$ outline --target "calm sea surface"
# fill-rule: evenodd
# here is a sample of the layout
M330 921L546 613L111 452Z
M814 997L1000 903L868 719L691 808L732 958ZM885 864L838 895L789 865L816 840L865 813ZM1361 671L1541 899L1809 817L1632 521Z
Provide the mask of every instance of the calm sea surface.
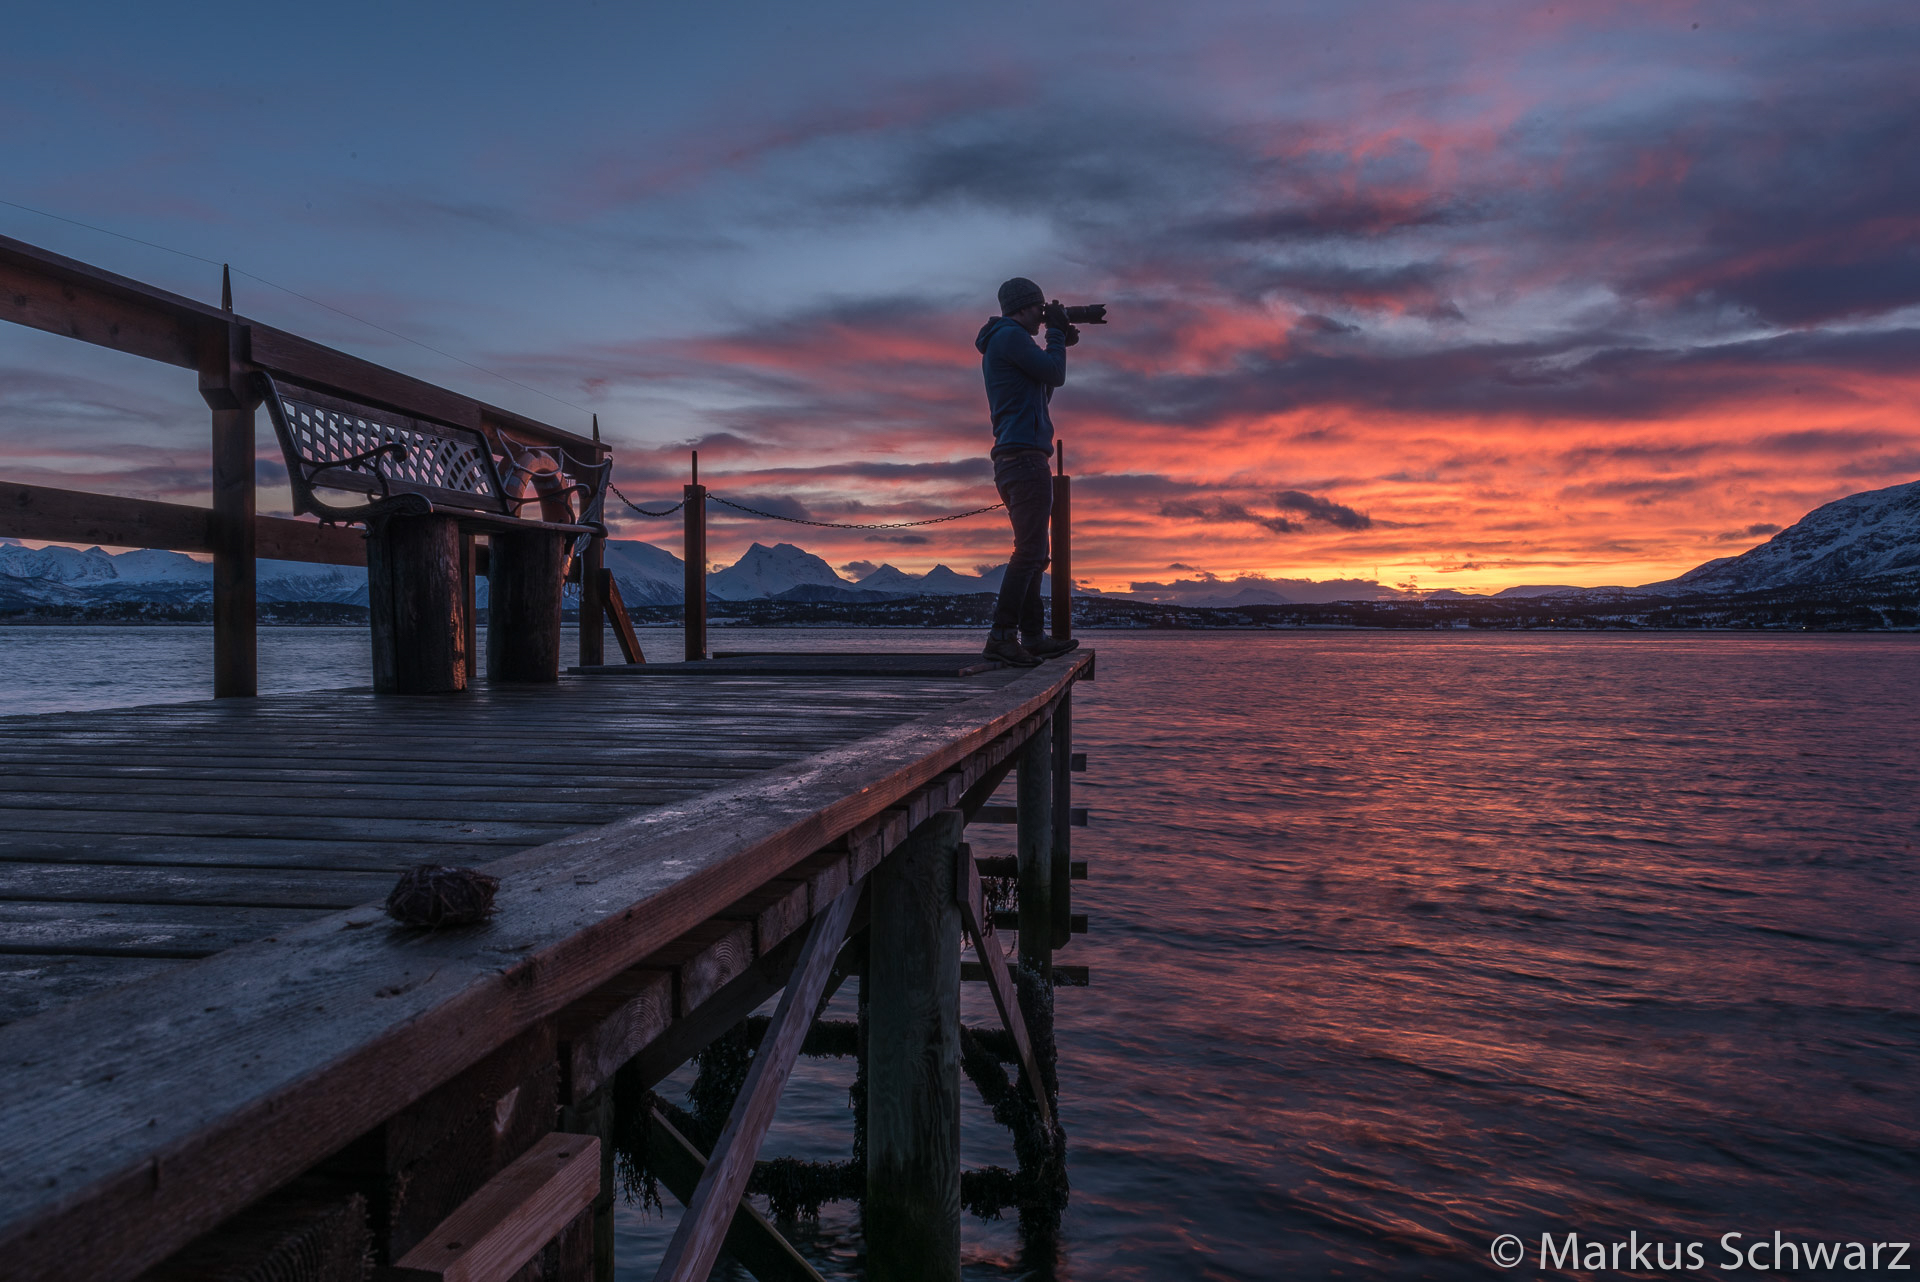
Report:
M1094 986L1059 993L1062 1091L1074 1191L1057 1262L1029 1259L1011 1222L967 1222L969 1279L1493 1278L1492 1239L1518 1233L1535 1277L1540 1235L1703 1244L1702 1274L1725 1275L1721 1237L1870 1242L1920 1238L1920 852L1920 638L1907 636L1294 633L1095 635L1100 676L1076 695L1076 742L1092 759L1075 785L1094 822L1074 835L1094 874L1075 891L1093 926L1060 960L1092 965ZM199 697L209 684L204 629L0 629L0 690L12 710ZM805 1061L788 1092L767 1155L845 1156L851 1064ZM283 628L263 639L263 685L279 690L363 682L364 632ZM721 648L951 648L969 634L726 632ZM857 1213L834 1207L793 1235L830 1276L857 1277ZM630 1206L621 1217L622 1278L648 1278L674 1220ZM1003 1131L970 1099L963 1136L968 1164L1013 1163ZM982 994L968 986L969 1022L992 1022ZM671 655L677 636L660 632L647 644Z

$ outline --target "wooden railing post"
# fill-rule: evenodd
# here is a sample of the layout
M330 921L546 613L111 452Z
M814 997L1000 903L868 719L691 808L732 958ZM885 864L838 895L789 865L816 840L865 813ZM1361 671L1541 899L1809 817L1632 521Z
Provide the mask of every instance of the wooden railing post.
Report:
M256 554L255 437L254 410L259 398L253 390L247 351L248 328L232 318L226 324L210 323L200 327L198 366L200 392L212 412L211 467L212 511L209 530L213 547L214 697L251 697L257 694L255 558ZM223 266L222 311L232 316L230 277Z
M705 515L706 489L698 483L697 456L697 450L692 455L692 481L683 489L685 597L684 613L685 657L689 662L707 659L706 623L707 609L705 581L707 557Z
M605 598L604 575L605 539L594 536L580 559L580 580L579 663L583 666L605 664Z
M1072 632L1072 594L1071 507L1070 477L1064 471L1064 441L1056 442L1056 474L1054 480L1052 515L1052 636L1059 639L1070 639Z
M578 655L581 666L600 665L605 662L605 597L602 572L605 555L605 540L602 536L591 539L580 559L579 628ZM598 448L601 440L596 413L592 419L592 438ZM605 449L597 448L593 458L596 463L603 462L607 456Z

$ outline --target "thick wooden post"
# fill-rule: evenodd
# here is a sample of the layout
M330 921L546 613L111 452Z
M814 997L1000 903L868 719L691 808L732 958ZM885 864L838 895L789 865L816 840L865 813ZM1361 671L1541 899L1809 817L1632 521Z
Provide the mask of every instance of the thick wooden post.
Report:
M579 661L582 666L603 664L605 660L605 638L606 598L604 574L605 538L595 536L581 555L580 584ZM607 452L600 444L601 440L597 414L592 415L592 438L596 447L593 458L596 464L606 460Z
M685 658L690 661L704 660L707 656L706 626L707 610L705 581L707 558L705 515L706 489L698 483L696 450L692 463L692 482L685 487L683 492L685 596L684 614Z
M1018 942L1020 962L1046 975L1050 974L1053 942L1053 912L1051 904L1053 881L1053 722L1043 722L1024 747L1016 772L1017 810Z
M956 1282L960 1275L959 1031L960 910L956 900L955 867L965 820L957 810L935 813L871 873L867 1105L867 1195L864 1212L868 1278L875 1282Z
M210 524L214 545L214 589L213 593L215 697L250 697L257 694L257 645L255 556L254 412L252 408L214 409L212 416L213 457L212 468L213 516Z
M259 396L253 391L247 350L249 329L236 321L207 326L198 337L199 391L212 412L211 449L212 518L209 524L214 558L214 697L251 697L257 694L255 551L256 547L255 444L254 410ZM223 266L222 304L231 313L231 283Z
M558 681L564 561L568 536L551 531L490 531L487 676L490 682L553 683Z
M466 541L453 518L434 516L377 519L369 523L367 542L369 598L374 688L380 694L430 694L459 692L466 688L470 672L468 643L466 567L470 564Z
M1054 949L1066 947L1071 942L1071 816L1072 695L1070 689L1061 698L1052 719L1052 773L1050 886L1051 944Z
M1071 507L1070 477L1064 471L1064 441L1056 443L1056 474L1054 480L1051 539L1052 611L1051 636L1065 640L1072 636L1072 594Z
M477 535L462 530L460 537L461 549L461 601L466 677L469 684L476 678L479 664L477 582L482 549L477 545Z
M594 537L580 558L580 610L578 654L580 665L599 665L605 663L605 589L604 566L605 539Z

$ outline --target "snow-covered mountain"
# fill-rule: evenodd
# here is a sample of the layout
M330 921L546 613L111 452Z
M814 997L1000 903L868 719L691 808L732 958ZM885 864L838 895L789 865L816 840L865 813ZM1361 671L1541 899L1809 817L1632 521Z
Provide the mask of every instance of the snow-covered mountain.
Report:
M1920 480L1877 490L1857 493L1823 505L1761 545L1737 556L1709 561L1672 580L1644 586L1643 591L1673 594L1755 591L1783 587L1802 587L1902 573L1920 573Z
M684 596L684 563L681 558L653 545L637 541L609 539L605 546L605 565L612 573L619 586L623 601L629 606L681 604Z
M859 580L857 586L860 590L883 592L901 596L922 595L961 595L998 592L1006 570L1004 563L980 575L963 574L944 564L938 564L923 575L909 574L890 565L884 565ZM1050 591L1051 577L1043 574L1043 591Z
M733 601L772 598L804 584L845 589L851 585L834 572L825 560L792 544L782 543L770 548L755 541L736 564L708 576L707 588L710 598Z

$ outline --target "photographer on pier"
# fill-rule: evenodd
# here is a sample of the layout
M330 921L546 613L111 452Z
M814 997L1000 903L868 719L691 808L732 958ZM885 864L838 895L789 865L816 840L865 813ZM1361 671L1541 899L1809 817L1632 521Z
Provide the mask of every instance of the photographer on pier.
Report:
M990 319L977 335L992 423L994 479L1012 524L1014 544L999 594L984 655L1013 666L1029 667L1078 647L1078 641L1054 639L1046 634L1040 579L1050 560L1049 531L1054 489L1048 462L1053 453L1053 429L1048 408L1052 391L1066 381L1066 349L1078 342L1078 331L1059 302L1048 304L1041 289L1030 279L1016 277L1004 283L997 293L1002 315ZM1033 342L1044 322L1048 333L1044 350ZM1102 316L1086 315L1086 320L1101 324Z

